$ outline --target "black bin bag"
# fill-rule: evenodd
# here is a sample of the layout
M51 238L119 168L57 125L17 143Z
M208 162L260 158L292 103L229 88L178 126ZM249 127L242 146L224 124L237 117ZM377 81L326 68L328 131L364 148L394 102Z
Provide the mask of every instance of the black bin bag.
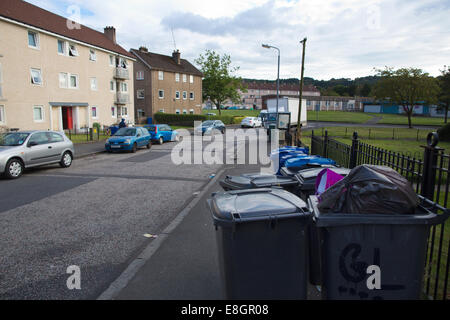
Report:
M317 208L323 213L341 213L364 214L414 214L419 203L419 199L409 181L394 170L386 166L363 165L355 168L343 179L324 192L320 197L320 202Z

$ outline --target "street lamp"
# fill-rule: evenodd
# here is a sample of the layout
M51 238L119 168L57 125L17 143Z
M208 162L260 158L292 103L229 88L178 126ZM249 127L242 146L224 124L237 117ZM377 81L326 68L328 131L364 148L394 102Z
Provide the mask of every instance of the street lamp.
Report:
M279 79L280 61L280 52L279 48L266 44L262 44L262 47L265 48L269 49L272 48L277 50L278 52L278 62L277 81L277 88L276 107L276 122L277 120L276 128L278 128L278 114L279 110L278 106L279 100Z

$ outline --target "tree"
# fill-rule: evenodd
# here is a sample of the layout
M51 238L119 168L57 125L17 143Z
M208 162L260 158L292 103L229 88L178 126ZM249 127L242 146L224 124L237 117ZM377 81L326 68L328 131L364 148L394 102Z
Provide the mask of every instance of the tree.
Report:
M367 83L365 83L361 89L360 92L361 96L366 97L368 97L370 94L372 89L371 88L369 84Z
M245 87L242 84L242 78L233 75L240 67L231 67L231 59L229 55L225 54L222 57L214 51L210 50L206 50L205 54L200 54L199 58L195 60L195 63L200 66L200 69L203 74L202 91L203 102L209 99L217 106L220 115L221 113L220 107L226 100L230 99L233 103L239 103L240 101L239 89L243 92L247 91Z
M397 70L387 67L383 70L376 70L381 78L375 87L375 95L377 99L388 99L402 107L408 118L408 122L409 128L412 128L412 123L411 119L414 110L414 106L418 103L435 103L439 89L436 79L432 77L430 77L428 73L424 73L421 69L413 68L401 68Z
M438 97L440 107L444 109L445 113L445 115L444 122L447 123L448 114L450 103L450 67L444 66L444 70L441 70L441 74L438 78L438 80L440 91Z

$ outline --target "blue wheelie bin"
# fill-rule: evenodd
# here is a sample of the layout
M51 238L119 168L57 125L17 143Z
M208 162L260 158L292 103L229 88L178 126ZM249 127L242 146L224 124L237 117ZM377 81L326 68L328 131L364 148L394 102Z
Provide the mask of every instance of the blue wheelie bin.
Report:
M333 165L336 165L336 163L333 159L324 158L316 156L308 156L306 157L301 157L288 159L284 164L284 166L290 170L300 170L308 167L309 166Z

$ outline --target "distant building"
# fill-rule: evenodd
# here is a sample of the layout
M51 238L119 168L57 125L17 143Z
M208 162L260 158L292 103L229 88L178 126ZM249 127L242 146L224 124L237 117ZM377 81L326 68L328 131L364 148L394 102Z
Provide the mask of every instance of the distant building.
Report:
M370 101L366 101L363 105L363 111L367 113L373 113L396 114L405 114L403 107L391 102ZM445 117L445 108L439 108L435 105L429 105L422 103L418 103L414 107L413 114L418 115L436 117ZM450 116L450 110L447 115Z
M180 51L173 51L172 56L168 56L149 52L144 46L138 49L131 49L131 53L137 58L134 64L135 75L134 80L134 86L136 91L135 100L136 119L140 122L145 122L148 117L153 117L155 113L162 112L176 114L197 114L201 113L202 101L202 78L203 74L188 61L180 58Z
M120 118L124 118L129 122L134 122L133 93L133 82L130 78L133 74L133 56L116 43L116 30L112 27L106 27L102 33L82 25L77 25L65 18L20 0L1 0L0 5L0 29L2 35L0 39L0 126L25 130L62 130L66 129L77 130L90 127L96 122L107 126L117 122Z

